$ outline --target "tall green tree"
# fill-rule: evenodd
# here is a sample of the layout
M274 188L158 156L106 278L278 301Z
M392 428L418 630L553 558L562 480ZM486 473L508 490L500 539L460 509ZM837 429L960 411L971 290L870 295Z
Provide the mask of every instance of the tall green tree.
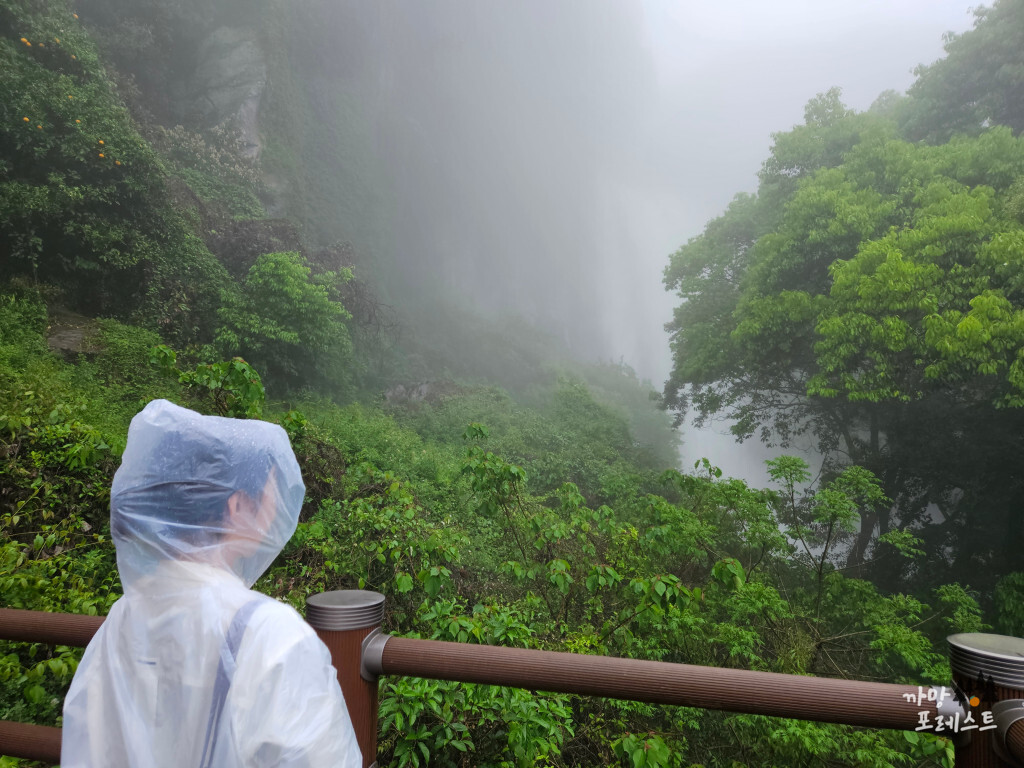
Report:
M1018 197L1024 169L1024 143L1004 127L937 146L916 145L897 138L895 125L878 114L856 115L838 105L833 91L811 101L805 125L776 137L771 158L764 165L760 195L737 198L725 214L672 256L665 283L683 299L669 327L675 365L664 396L676 414L729 415L736 435L786 443L796 433L809 430L837 463L858 462L877 474L895 506L870 511L845 555L852 566L864 561L873 533L911 524L931 530L935 548L953 547L952 562L967 563L971 551L1002 565L1016 559L1021 533L1010 508L1022 490L1005 474L1007 457L1019 455L1020 406L1024 404L1024 298L1021 294L1024 244ZM952 446L965 447L956 460L947 454Z
M999 0L990 7L976 7L974 29L962 34L947 33L945 40L946 57L934 63L917 69L918 79L909 91L910 99L902 105L899 112L905 133L909 138L941 142L958 133L977 135L988 125L1006 125L1018 134L1024 130L1024 0Z

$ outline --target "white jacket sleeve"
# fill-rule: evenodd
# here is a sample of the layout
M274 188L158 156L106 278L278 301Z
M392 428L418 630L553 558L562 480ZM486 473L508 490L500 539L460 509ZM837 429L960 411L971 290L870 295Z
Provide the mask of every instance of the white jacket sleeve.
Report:
M232 730L237 751L243 765L254 768L362 768L362 757L328 650L305 621L292 609L281 604L273 604L256 612L239 655L239 664L229 695L227 711L232 713Z

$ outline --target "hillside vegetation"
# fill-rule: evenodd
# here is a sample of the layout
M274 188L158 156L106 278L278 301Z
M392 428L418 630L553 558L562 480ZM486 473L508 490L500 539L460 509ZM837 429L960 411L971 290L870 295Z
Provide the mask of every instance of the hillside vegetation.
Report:
M285 3L259 2L266 26L217 33L224 49L236 50L247 87L262 88L255 127L246 106L255 91L227 96L180 62L209 60L196 29L217 29L241 13L238 3L84 1L0 0L0 250L0 606L102 615L121 593L108 527L109 488L132 416L150 399L163 397L206 413L273 420L289 431L308 491L297 533L255 588L301 608L307 594L362 587L387 595L386 630L408 636L891 682L949 683L943 638L953 631L1020 631L1019 577L1011 549L1017 485L985 486L1020 446L1011 436L1021 403L1019 273L1024 262L1021 125L1001 125L1000 94L960 108L952 140L933 117L945 81L984 35L1024 36L1020 2L1002 2L950 47L947 62L925 70L911 94L855 115L833 91L810 101L806 124L777 137L757 196L743 197L673 258L666 281L685 297L674 324L675 371L663 398L671 408L735 412L741 433L811 431L849 456L815 479L801 459L782 455L768 463L771 488L751 488L706 462L680 473L666 414L652 409L650 388L625 365L570 362L557 342L529 328L447 307L433 335L402 328L333 228L374 206L373 170L353 160L367 129L352 103L313 100L303 74L329 33L316 27L318 4L291 16ZM952 765L952 744L940 737L398 677L381 681L381 765L871 766ZM54 725L81 650L0 642L0 718ZM338 119L285 140L284 116L314 104ZM925 520L927 504L955 496L963 510L937 529ZM949 579L925 575L921 563L951 550ZM985 606L970 588L1004 577ZM978 532L983 509L998 532L989 545ZM299 46L293 35L299 22L318 32ZM949 436L972 448L949 457Z
M891 502L869 511L844 564L895 591L938 584L949 573L968 574L972 584L989 594L1008 573L1021 571L1023 485L1019 471L1024 415L1024 122L1012 108L1022 88L1021 43L1024 38L1024 4L1013 0L977 12L976 29L947 41L948 58L922 69L907 98L885 93L866 114L847 109L836 89L813 98L806 107L804 124L775 136L772 152L762 169L758 194L738 196L723 215L672 256L665 284L683 298L670 325L675 363L664 397L677 414L727 415L741 439L755 435L782 445L796 433L813 434L832 471L853 463L873 471ZM878 535L912 528L937 566L926 573L909 563L865 567Z

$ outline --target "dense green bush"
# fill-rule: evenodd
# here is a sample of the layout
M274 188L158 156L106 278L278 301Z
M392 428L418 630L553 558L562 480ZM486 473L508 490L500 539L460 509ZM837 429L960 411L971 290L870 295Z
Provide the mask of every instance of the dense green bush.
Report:
M188 130L179 125L172 129L158 128L154 131L154 147L168 160L173 171L185 181L193 193L214 212L235 220L263 218L265 212L259 198L263 186L257 163L245 158L237 135L224 127L217 127L209 131L207 137Z
M302 256L295 252L263 254L250 269L241 290L225 292L219 315L220 324L215 341L225 355L241 355L264 373L269 385L286 391L313 388L339 393L346 390L351 380L351 345L345 322L350 316L336 296L341 283L351 278L351 272L324 272L314 276Z

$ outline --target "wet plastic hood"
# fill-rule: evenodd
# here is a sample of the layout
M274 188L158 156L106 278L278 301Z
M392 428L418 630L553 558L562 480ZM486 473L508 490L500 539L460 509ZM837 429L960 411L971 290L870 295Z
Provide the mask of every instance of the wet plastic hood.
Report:
M163 562L169 560L207 564L232 571L249 588L261 576L295 531L305 491L300 470L284 429L268 422L205 416L160 399L150 402L131 422L122 462L114 477L111 494L111 526L121 578L126 592L136 589Z

